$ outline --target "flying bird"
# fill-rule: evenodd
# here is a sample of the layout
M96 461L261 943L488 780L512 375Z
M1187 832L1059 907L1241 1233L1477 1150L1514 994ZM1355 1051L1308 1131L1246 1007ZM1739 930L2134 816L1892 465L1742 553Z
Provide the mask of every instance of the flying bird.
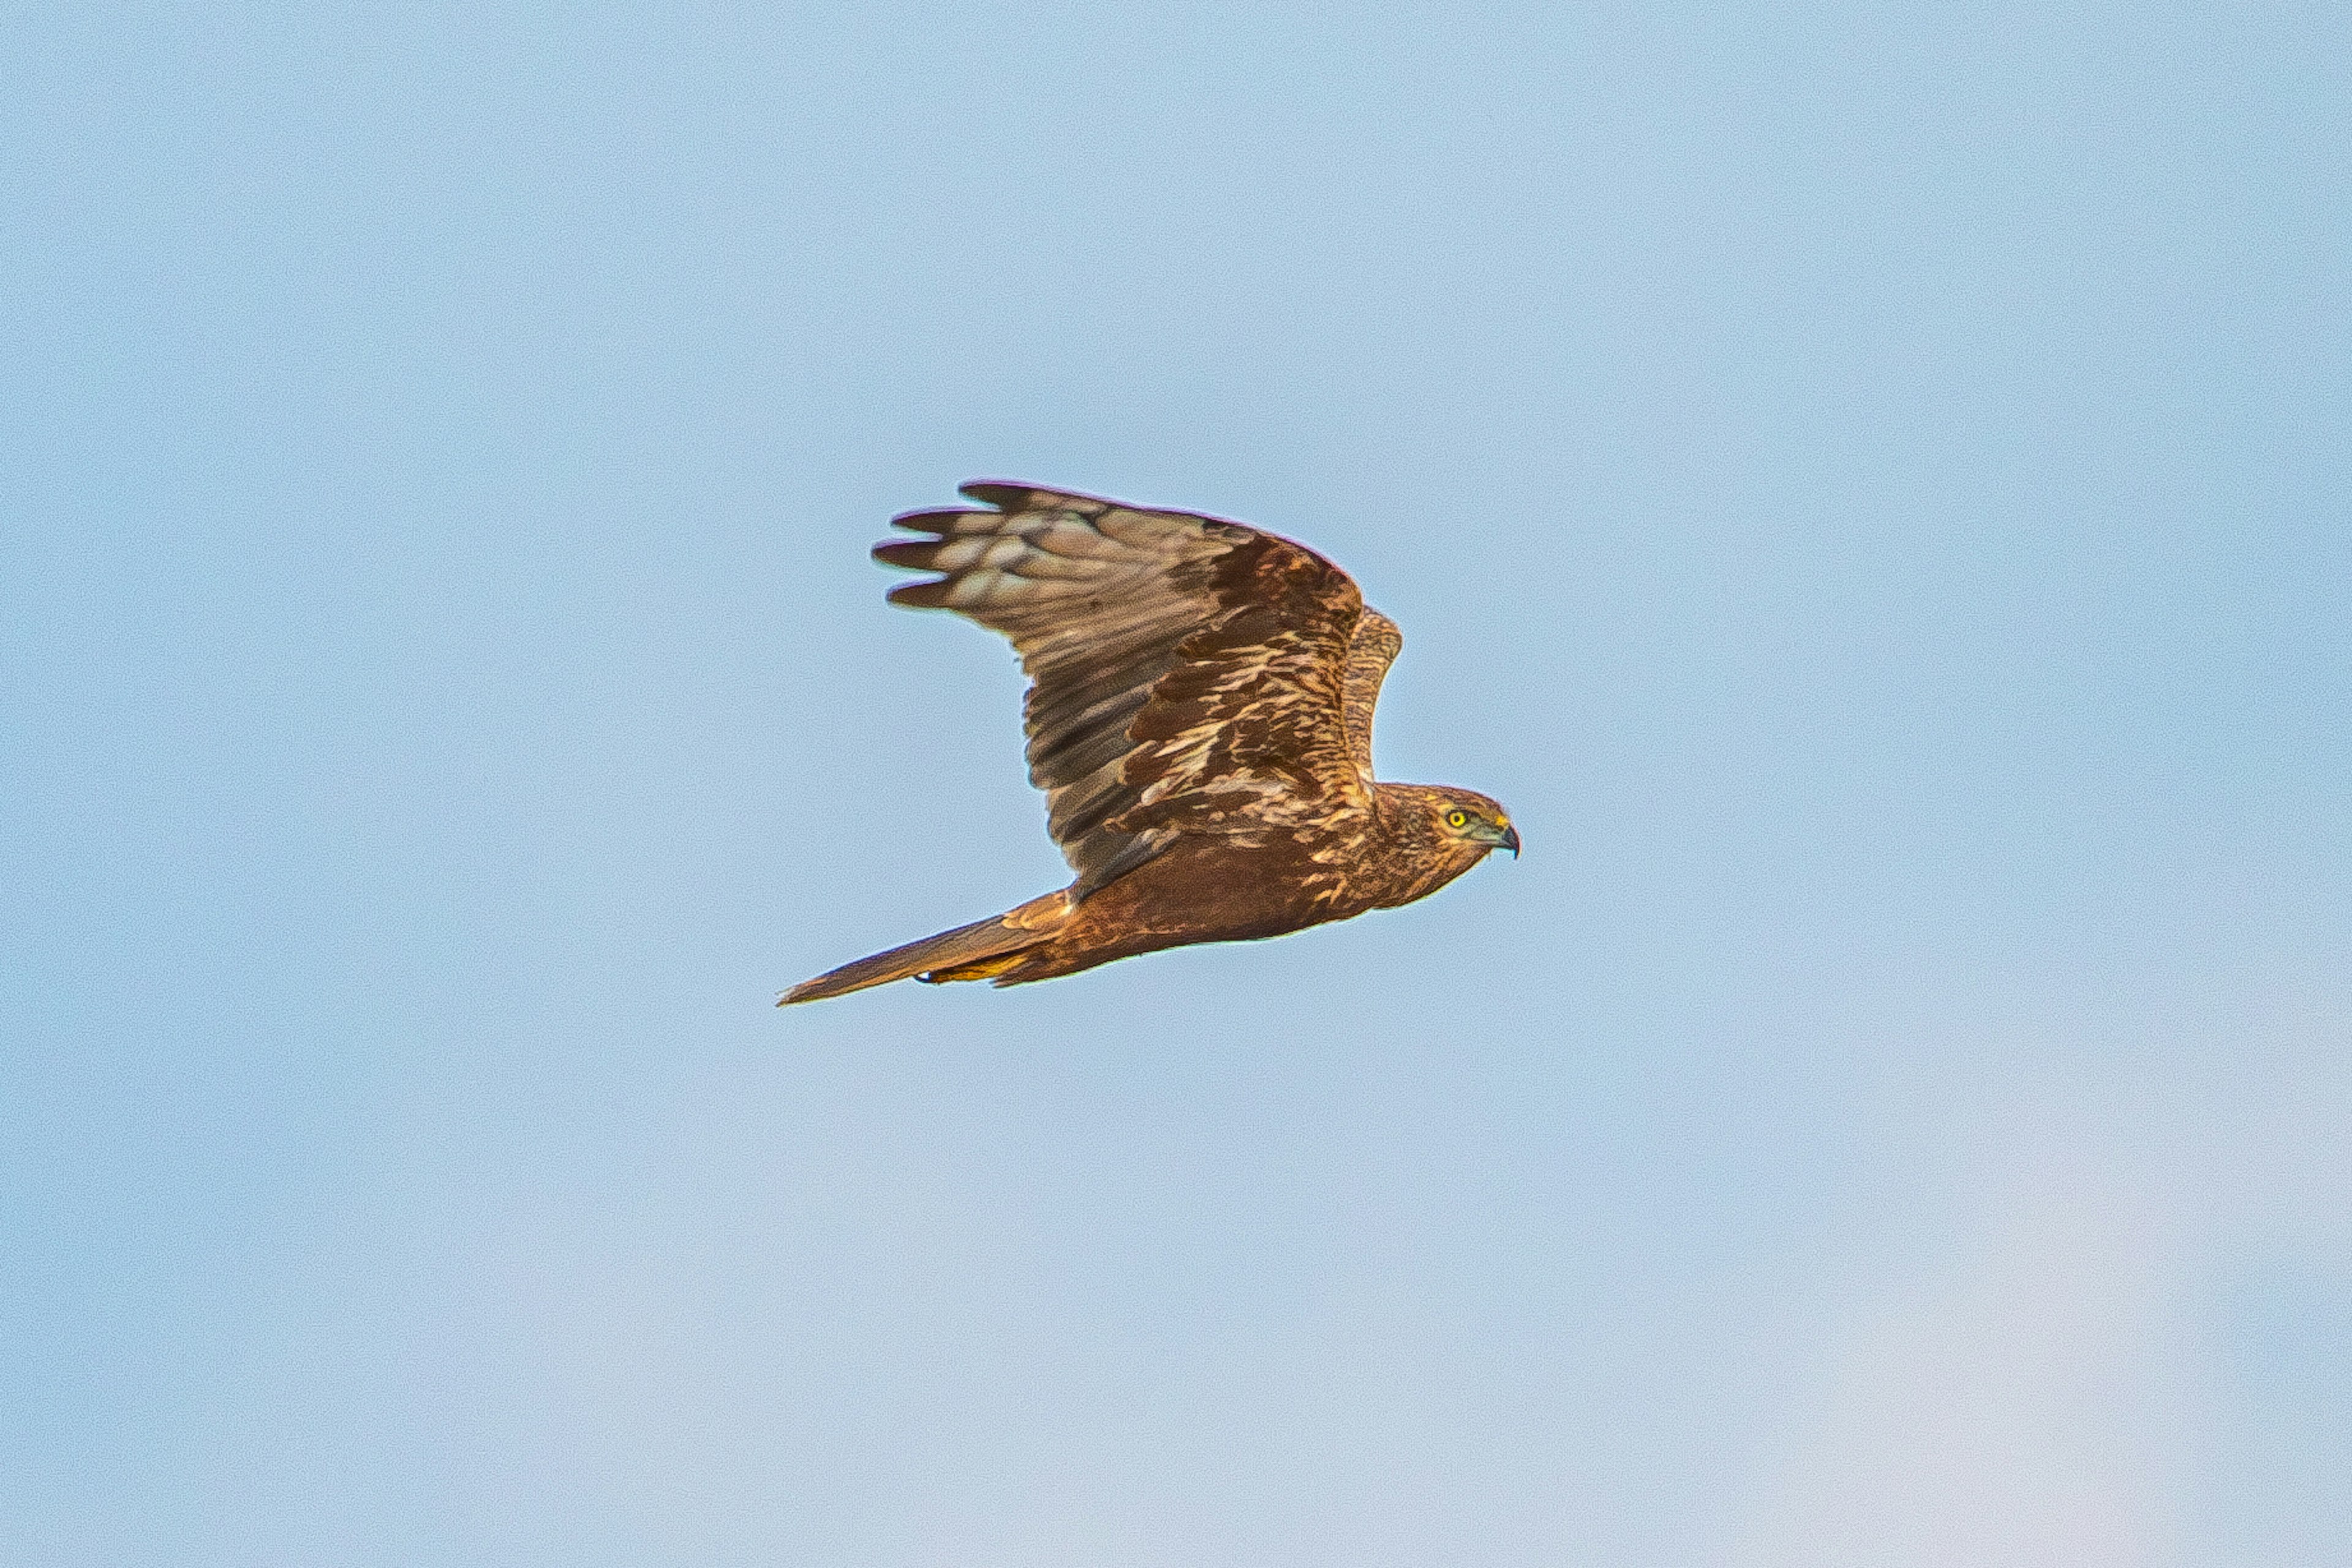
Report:
M851 963L792 988L778 1005L819 1000L912 976L928 983L987 979L1001 986L1054 978L1155 950L1192 943L1261 939L1413 901L1443 887L1498 847L1519 852L1517 830L1498 803L1471 790L1373 781L1370 742L1375 700L1402 637L1340 568L1304 545L1240 523L1010 482L975 481L961 488L981 508L916 510L892 520L920 539L876 545L881 563L940 574L891 590L893 603L957 612L1009 637L1031 681L1024 706L1029 777L1049 798L1048 831L1076 874L1071 885L995 916Z

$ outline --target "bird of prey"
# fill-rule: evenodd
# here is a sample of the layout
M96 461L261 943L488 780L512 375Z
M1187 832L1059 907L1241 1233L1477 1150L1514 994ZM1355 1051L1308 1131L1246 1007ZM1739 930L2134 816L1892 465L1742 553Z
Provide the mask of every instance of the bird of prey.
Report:
M1071 885L996 916L852 963L792 988L778 1005L823 999L911 976L931 983L987 979L1001 986L1058 977L1132 955L1183 944L1265 938L1423 898L1519 837L1499 804L1475 791L1373 781L1370 742L1376 695L1402 639L1340 568L1303 545L1240 523L1010 482L974 481L961 489L981 507L909 511L893 523L922 538L876 545L881 563L940 574L891 590L893 603L957 612L1009 637L1031 681L1024 706L1029 777L1049 798L1048 831L1076 875Z

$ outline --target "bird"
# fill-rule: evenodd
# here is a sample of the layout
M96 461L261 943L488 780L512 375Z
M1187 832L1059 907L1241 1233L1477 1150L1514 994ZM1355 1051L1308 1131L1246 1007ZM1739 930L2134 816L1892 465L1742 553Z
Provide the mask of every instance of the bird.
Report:
M1519 834L1497 801L1468 789L1374 781L1370 744L1374 704L1402 637L1339 566L1305 545L1244 523L1012 481L974 480L959 490L978 506L914 510L891 520L917 539L885 542L871 552L885 565L939 574L890 590L891 603L956 613L1007 637L1031 680L1024 705L1028 776L1048 799L1048 831L1075 874L1070 885L992 917L855 961L789 989L779 1006L833 997L899 980L1026 984L1175 945L1263 939L1423 899L1501 848L1518 856Z

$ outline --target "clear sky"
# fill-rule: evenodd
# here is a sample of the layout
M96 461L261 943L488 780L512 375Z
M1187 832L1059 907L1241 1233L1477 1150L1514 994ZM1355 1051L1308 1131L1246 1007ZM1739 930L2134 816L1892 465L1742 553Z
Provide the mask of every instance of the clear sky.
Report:
M2341 5L1734 5L396 8L21 7L0 34L0 1561L34 1564L1518 1565L2310 1564L2352 1561L2352 17ZM887 608L867 544L971 476L1017 477L1255 521L1329 553L1406 632L1377 740L1381 773L1497 795L1528 846L1414 907L1277 942L1166 953L1033 988L899 986L780 1014L784 985L1061 885L1019 757L1017 669L976 627Z

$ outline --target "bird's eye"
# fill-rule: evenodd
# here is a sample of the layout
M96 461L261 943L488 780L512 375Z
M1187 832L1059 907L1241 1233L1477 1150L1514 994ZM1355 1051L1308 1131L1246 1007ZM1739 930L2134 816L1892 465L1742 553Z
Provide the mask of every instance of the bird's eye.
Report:
M1467 813L1458 808L1448 812L1445 818L1446 824L1451 827L1457 829L1465 827L1469 820Z

